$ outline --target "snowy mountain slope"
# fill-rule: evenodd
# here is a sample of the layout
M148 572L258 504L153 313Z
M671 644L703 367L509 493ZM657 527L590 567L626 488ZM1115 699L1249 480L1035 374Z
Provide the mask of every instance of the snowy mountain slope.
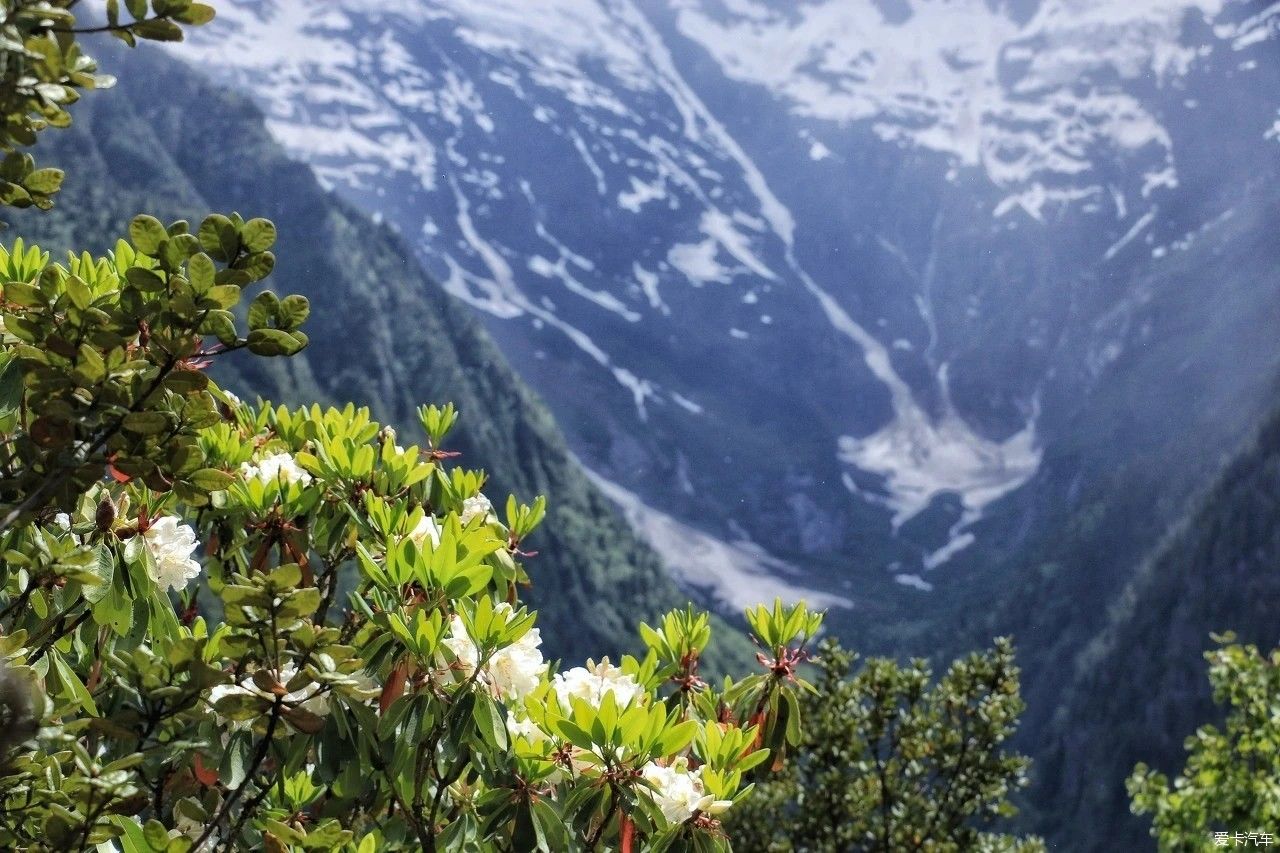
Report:
M751 0L725 5L734 12L719 17L694 0L677 1L679 30L708 50L729 78L768 87L798 116L838 123L867 122L878 136L909 147L941 152L959 167L977 168L1008 194L996 204L997 216L1018 207L1037 217L1047 202L1111 196L1119 207L1128 191L1148 198L1158 187L1176 185L1176 167L1169 133L1141 98L1127 91L1128 84L1145 77L1164 88L1186 75L1203 45L1181 40L1186 25L1212 20L1223 9L1224 0L1148 0L1120 3L1109 0L1051 0L1021 21L1011 12L993 12L984 0L924 0L896 17L875 3L770 4ZM1133 173L1133 188L1099 186L1093 162L1099 156L1144 156L1149 165Z
M813 555L856 555L863 569L895 571L906 593L932 586L920 576L945 564L985 561L1011 533L1045 520L1062 480L1041 474L1072 415L1135 344L1135 323L1154 296L1126 283L1231 209L1227 199L1202 193L1204 185L1234 186L1275 172L1278 139L1276 31L1280 5L1226 0L982 2L971 0L768 2L761 0L496 0L244 2L223 3L218 23L201 33L193 54L260 99L274 135L340 193L382 216L414 242L430 272L482 314L509 358L547 399L587 466L671 519L728 541L751 541L803 571ZM806 580L848 597L854 577L825 571ZM1223 159L1221 114L1229 109L1231 158ZM1076 463L1102 467L1104 452Z

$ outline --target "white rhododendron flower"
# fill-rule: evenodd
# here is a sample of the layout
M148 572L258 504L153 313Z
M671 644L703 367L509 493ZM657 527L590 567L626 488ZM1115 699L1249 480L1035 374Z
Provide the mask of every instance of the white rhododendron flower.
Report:
M482 494L478 494L472 497L465 499L460 516L460 521L464 526L470 523L473 519L478 517L486 520L491 516L493 508L488 498Z
M571 698L578 697L597 709L606 694L613 693L615 701L620 708L629 706L643 691L632 675L626 674L618 667L612 666L606 658L598 663L588 662L587 667L576 667L566 672L557 674L554 679L553 687L562 708L568 714L572 709Z
M670 766L664 766L650 761L641 770L642 778L653 787L642 790L651 797L669 823L677 825L685 822L697 812L712 814L722 813L731 805L731 801L725 800L718 801L706 793L701 778L701 768L690 771L687 759L682 756L674 760Z
M314 683L288 693L283 697L285 702L291 706L298 707L317 715L322 716L329 714L329 699L327 693L322 692L321 684ZM280 684L287 685L299 672L294 664L286 664L279 672L277 679ZM250 680L250 686L260 695L270 698L274 698L273 694L257 690Z
M531 628L516 642L497 651L491 658L488 665L488 674L499 696L505 699L520 700L532 693L542 681L548 665L544 660L540 647L541 641L539 628Z
M293 456L285 451L267 455L256 462L244 462L239 469L246 480L256 479L265 484L270 484L278 482L285 484L296 482L304 486L310 483L312 479L311 475L299 466Z
M159 587L180 590L185 588L188 582L200 573L200 564L189 555L199 544L194 531L191 527L179 523L179 519L173 516L164 516L154 521L143 535L154 559L155 567L154 580Z
M211 707L216 706L219 701L227 696L240 694L246 692L242 685L233 683L231 684L220 684L216 685L210 689L208 697L208 702Z
M284 702L291 707L297 707L320 716L327 715L329 711L329 702L327 694L323 693L320 683L313 683L283 695ZM254 695L271 700L276 698L273 693L260 689L249 675L237 684L229 684L217 685L210 690L209 701L212 706L225 696L243 694ZM299 673L295 664L290 663L284 665L275 676L277 682L284 687Z
M251 691L241 684L233 683L231 684L220 684L211 688L207 699L210 709L217 714L216 706L221 699L228 696L248 694L255 691ZM223 728L220 737L224 749L229 741L230 733L249 730L253 721L247 719L239 720L230 720L217 715L219 723Z
M509 714L506 721L506 727L511 738L522 738L532 744L539 744L548 740L548 735L535 723L529 719L519 719L513 714Z
M426 514L407 535L420 549L429 538L433 546L439 546L442 532L441 527L433 515Z
M71 517L66 512L59 512L54 516L53 523L58 528L67 533L71 533L72 525ZM81 536L72 533L71 540L78 544L83 544Z
M534 691L541 682L547 668L540 649L541 640L539 629L531 628L516 642L497 651L490 657L481 679L503 700L520 700ZM461 618L455 614L450 621L450 636L442 641L456 656L464 677L470 677L478 664L479 650L468 634ZM506 602L495 605L495 612L504 614L509 622L514 615L514 609Z
M470 637L460 616L454 614L450 619L450 636L441 641L455 656L463 677L470 677L474 672L478 664L479 656L478 649Z

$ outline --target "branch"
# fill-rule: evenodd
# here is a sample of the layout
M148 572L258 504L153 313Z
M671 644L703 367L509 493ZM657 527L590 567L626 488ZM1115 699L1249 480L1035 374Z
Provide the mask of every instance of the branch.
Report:
M216 813L206 826L204 831L196 840L190 849L191 853L198 853L219 825L228 815L232 807L239 799L265 759L280 717L282 699L278 696L273 704L266 732L240 785L230 794ZM252 807L247 805L242 811L236 825L237 832Z

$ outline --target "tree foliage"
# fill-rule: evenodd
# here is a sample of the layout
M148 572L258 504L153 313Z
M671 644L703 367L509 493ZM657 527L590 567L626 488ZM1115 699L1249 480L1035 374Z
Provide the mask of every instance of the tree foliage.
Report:
M181 41L184 27L204 24L215 17L212 6L190 0L142 0L125 0L123 11L119 0L107 0L104 9L106 24L79 26L73 10L81 0L3 0L0 4L0 149L6 155L0 162L0 205L49 209L65 175L60 168L37 168L33 156L22 149L34 145L41 130L68 126L72 120L68 108L84 91L109 86L115 81L108 75L99 74L95 61L83 52L77 36L84 33L107 32L133 47L137 40Z
M109 257L72 256L64 264L50 264L48 254L16 242L12 251L0 249L0 274L5 278L3 325L9 345L0 354L0 430L9 438L0 447L0 532L52 506L71 509L77 496L102 476L104 462L117 478L140 478L159 494L173 490L180 499L197 506L207 502L207 492L226 478L206 467L198 445L201 430L220 420L200 366L243 347L262 355L288 354L304 347L307 338L297 327L310 309L304 296L280 299L265 290L248 306L246 335L234 317L244 287L259 281L272 270L274 230L268 221L209 216L194 235L182 220L166 227L150 216L138 216L129 227L132 244L121 240Z
M806 723L795 761L758 787L750 808L733 815L730 827L745 849L779 851L938 851L1001 850L1029 853L1044 849L1037 839L1022 840L987 830L994 821L1014 814L1008 796L1025 785L1029 760L1004 749L1023 707L1011 643L1001 639L991 651L956 661L935 685L923 660L903 666L890 659L870 658L850 677L855 656L828 640L821 645L814 693L805 696L801 707Z
M1249 845L1256 846L1264 832L1274 841L1280 822L1280 649L1263 655L1256 646L1235 644L1230 634L1220 638L1221 646L1205 654L1215 701L1227 709L1223 725L1204 725L1186 740L1187 760L1184 769L1174 778L1139 763L1127 783L1134 813L1152 817L1151 833L1163 851L1213 850L1223 838L1234 847L1240 834Z

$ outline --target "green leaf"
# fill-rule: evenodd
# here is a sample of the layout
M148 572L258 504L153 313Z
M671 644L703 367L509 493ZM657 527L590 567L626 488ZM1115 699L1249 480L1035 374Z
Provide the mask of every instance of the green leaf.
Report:
M195 26L206 24L215 18L215 9L211 6L201 3L192 3L186 9L175 14L175 19L183 23Z
M96 561L93 568L95 574L101 579L101 583L96 585L89 585L84 588L83 595L90 605L95 605L111 592L114 578L115 558L113 553L104 546L100 545L96 550Z
M276 259L273 253L268 251L254 253L239 260L234 271L242 273L251 282L260 281L270 275L274 268Z
M269 327L276 319L279 307L279 299L275 294L269 291L263 291L253 300L249 307L247 317L248 324L251 331Z
M201 252L192 256L188 263L188 276L193 286L198 293L203 293L213 287L216 271L214 264L208 255Z
M203 298L216 303L219 308L224 309L232 307L240 301L241 287L231 284L219 284L210 288L203 294Z
M309 300L305 297L297 294L287 296L280 302L277 311L280 327L284 329L295 329L306 321L310 311Z
M3 291L5 299L17 305L24 307L43 307L46 303L44 295L36 286L22 282L15 281L4 285Z
M50 658L63 691L63 695L73 700L87 712L98 717L98 711L90 693L58 652L50 652Z
M564 819L558 815L548 799L540 798L530 803L532 818L540 840L548 851L561 851L571 849Z
M217 260L225 262L230 262L239 251L239 239L234 226L230 219L220 214L213 214L203 220L196 235L204 250Z
M149 40L173 42L182 41L184 37L182 30L179 26L167 20L157 19L151 19L136 23L131 28L132 33L140 38Z
M200 333L214 335L222 344L233 344L237 338L234 316L228 311L219 309L210 311L206 316L199 329Z
M146 255L155 255L159 250L162 241L166 240L168 235L162 223L154 217L143 214L134 218L128 228L130 238L135 248Z
M90 306L92 299L92 293L84 281L77 276L68 276L66 283L66 291L74 306L82 311Z
M3 360L0 364L0 419L5 419L16 415L20 410L24 386L22 372L18 364L9 354L0 355Z
M106 819L111 821L121 829L122 834L118 839L122 845L123 853L154 853L154 849L147 840L143 829L135 819L117 815L113 815Z
M474 717L477 729L488 744L504 752L509 749L508 731L501 711L487 694L477 693L477 699L474 706Z
M277 235L276 226L269 220L262 218L255 218L246 222L240 232L241 241L246 249L251 252L263 252L269 249L275 243Z
M147 842L156 850L164 850L168 843L168 832L164 826L160 821L152 819L147 821L143 829L143 834Z
M204 390L208 385L209 380L206 374L197 370L178 369L172 372L164 380L164 387L185 396Z
M231 734L223 753L222 760L219 766L219 781L229 788L235 788L243 782L251 759L252 738L249 732L236 732Z
M153 411L141 411L127 413L123 419L123 426L125 430L142 435L148 435L160 433L168 428L170 424L169 418L163 412Z
M226 490L235 482L236 478L227 472L211 468L205 468L197 471L188 478L192 484L201 489L210 492Z
M127 281L140 290L150 292L162 290L166 287L165 281L157 272L137 267L126 270L125 275Z
M32 172L23 179L22 184L26 189L33 193L51 194L58 191L64 179L64 173L61 169L53 168L42 168Z
M261 328L250 332L247 339L249 350L255 354L263 356L285 356L292 355L300 351L305 346L306 340L304 336L300 341L301 333L293 333L279 329Z
M0 182L0 202L17 207L29 207L31 204L31 197L29 192L17 184L8 182Z

